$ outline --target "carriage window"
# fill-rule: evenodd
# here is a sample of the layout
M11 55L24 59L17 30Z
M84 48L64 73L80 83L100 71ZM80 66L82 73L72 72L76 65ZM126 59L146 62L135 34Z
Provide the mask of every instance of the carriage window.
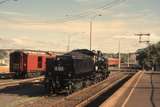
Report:
M38 58L38 68L42 68L42 57L40 55Z

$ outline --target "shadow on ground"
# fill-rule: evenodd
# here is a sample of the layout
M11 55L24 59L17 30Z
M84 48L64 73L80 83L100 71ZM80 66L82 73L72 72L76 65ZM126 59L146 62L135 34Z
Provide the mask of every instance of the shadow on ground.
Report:
M24 85L11 86L1 89L0 90L0 94L13 94L21 96L26 96L33 97L46 95L44 85L42 84L24 84L26 85L22 84Z

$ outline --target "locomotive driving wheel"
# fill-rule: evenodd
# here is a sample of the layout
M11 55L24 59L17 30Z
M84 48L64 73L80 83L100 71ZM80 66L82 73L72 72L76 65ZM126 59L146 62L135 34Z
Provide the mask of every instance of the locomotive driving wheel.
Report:
M54 81L50 80L46 82L45 85L45 89L48 94L53 93L55 93L55 90L53 84L53 82Z
M73 84L70 80L68 87L67 88L67 95L72 94L74 90L73 89Z

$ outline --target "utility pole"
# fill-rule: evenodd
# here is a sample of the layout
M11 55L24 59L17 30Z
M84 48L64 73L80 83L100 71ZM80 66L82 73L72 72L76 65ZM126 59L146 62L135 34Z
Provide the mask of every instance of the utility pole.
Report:
M128 53L128 68L130 65L130 53Z
M92 20L90 20L90 50L92 50Z
M68 34L67 36L66 49L67 52L69 52L73 41L72 40L73 35L85 34L85 32L75 32L71 34Z
M92 19L93 21L96 17L97 16L103 16L101 14L97 14L91 18L90 21L90 50L92 50L92 34L93 28L93 24Z
M120 45L120 41L119 39L118 48L118 56L119 60L118 67L120 70L121 66L121 57L120 48L121 46Z
M140 34L136 34L134 35L139 37L139 43L145 43L149 44L150 42L150 33L145 33L147 34L143 33L138 33ZM142 40L142 37L148 37L148 40Z
M67 48L67 52L69 52L70 48L70 43L71 37L72 36L68 35L68 39Z

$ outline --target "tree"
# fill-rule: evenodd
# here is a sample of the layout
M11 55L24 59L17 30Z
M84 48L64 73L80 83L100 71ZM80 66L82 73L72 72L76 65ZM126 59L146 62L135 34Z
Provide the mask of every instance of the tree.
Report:
M0 59L5 59L3 58L7 57L7 52L6 52L2 50L0 50Z
M148 69L154 68L158 65L160 65L160 42L156 43L158 44L153 44L148 46L148 47L141 49L137 50L137 59L139 63L143 68Z

